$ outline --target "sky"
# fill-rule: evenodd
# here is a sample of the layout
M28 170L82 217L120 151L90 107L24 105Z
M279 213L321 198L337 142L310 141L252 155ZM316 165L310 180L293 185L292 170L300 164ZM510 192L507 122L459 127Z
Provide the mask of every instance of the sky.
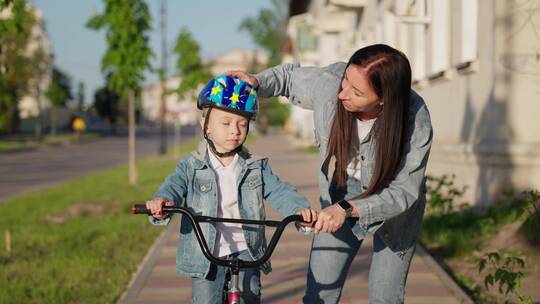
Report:
M101 59L106 49L105 34L104 30L96 32L85 27L86 21L95 13L101 13L103 9L103 0L28 0L41 11L44 17L46 28L53 46L54 61L57 66L72 78L72 93L76 95L78 83L82 81L85 85L85 103L93 102L94 91L103 84L103 77L101 73ZM226 1L216 0L167 0L167 37L168 49L172 50L175 44L178 33L182 27L187 27L201 47L201 55L204 59L213 57L232 49L256 48L247 32L238 30L239 25L245 17L255 17L260 9L271 7L271 0L230 0ZM155 54L151 64L156 67L161 65L161 39L159 17L161 0L147 0L152 16L152 32L150 36L150 46ZM168 58L169 76L174 70L175 58L171 54ZM147 73L145 84L156 80L157 76Z

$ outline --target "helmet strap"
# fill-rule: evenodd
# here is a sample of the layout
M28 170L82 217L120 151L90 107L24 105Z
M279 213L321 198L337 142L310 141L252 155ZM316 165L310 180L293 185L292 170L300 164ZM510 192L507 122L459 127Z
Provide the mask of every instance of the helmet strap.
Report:
M225 152L224 153L218 152L213 142L209 137L207 133L208 124L211 110L212 110L212 107L209 107L208 111L205 118L204 128L203 131L204 137L208 144L212 152L217 156L221 158L226 157L232 156L241 151L242 149L243 144L239 145L238 147L231 151ZM249 132L249 122L247 131Z

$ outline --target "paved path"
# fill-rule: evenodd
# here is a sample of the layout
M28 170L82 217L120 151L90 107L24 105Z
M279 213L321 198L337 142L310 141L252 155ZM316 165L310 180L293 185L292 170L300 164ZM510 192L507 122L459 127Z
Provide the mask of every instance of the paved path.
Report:
M0 202L10 197L49 186L65 180L115 165L127 162L128 141L127 136L109 136L87 142L57 146L45 146L32 150L0 154ZM150 154L157 153L160 136L154 132L137 136L136 144L137 148L136 152L137 158ZM181 138L185 139L191 138L196 131L192 128L185 128ZM173 143L170 138L168 144Z
M190 280L175 272L175 256L178 243L178 221L170 225L149 253L119 303L146 303L151 304L190 303L191 292ZM305 287L305 282L311 237L302 235L289 226L284 233L272 258L273 272L262 277L263 295L263 303L297 303L301 302ZM274 133L260 139L250 148L257 153L270 156L270 163L274 172L295 186L308 197L317 210L318 189L316 179L317 156L301 154L295 151L281 134ZM406 303L427 303L448 304L461 302L454 292L459 296L460 291L452 288L454 284L445 275L441 275L440 270L422 250L418 250L413 260L409 275L406 293ZM365 241L351 268L342 298L341 303L368 303L368 284L367 279L371 254L371 239ZM268 212L268 219L281 219L280 215L275 212Z

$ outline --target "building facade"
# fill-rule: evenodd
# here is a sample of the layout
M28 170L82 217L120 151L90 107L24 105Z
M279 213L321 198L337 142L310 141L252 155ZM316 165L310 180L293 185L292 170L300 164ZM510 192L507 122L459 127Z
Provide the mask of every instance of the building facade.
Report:
M358 48L375 43L385 43L403 51L409 58L413 72L413 87L425 100L430 111L434 130L434 139L428 171L431 175L456 174L456 184L468 187L465 198L469 203L482 205L495 202L504 189L540 189L540 140L538 119L540 112L540 13L537 8L537 1L468 0L315 0L292 4L288 30L292 46L286 61L321 66L337 61L346 61ZM313 126L302 126L307 130ZM293 124L303 124L300 120Z

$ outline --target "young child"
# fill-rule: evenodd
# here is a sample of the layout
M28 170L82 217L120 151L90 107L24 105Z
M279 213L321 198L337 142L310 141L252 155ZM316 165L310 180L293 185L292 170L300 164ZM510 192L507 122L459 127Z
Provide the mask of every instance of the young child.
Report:
M256 91L246 82L227 76L218 76L210 81L198 95L198 108L204 110L200 123L205 138L200 143L198 149L177 163L176 172L167 177L152 200L146 202L147 207L154 214L149 218L154 225L167 225L171 218L163 215L162 206L182 205L189 207L195 214L215 217L263 220L266 216L263 201L267 201L283 215L301 214L306 222L315 222L317 213L310 209L308 201L290 185L282 181L272 173L267 159L252 155L243 145L249 130L250 119L254 121L258 108ZM212 264L205 258L198 244L190 223L187 219L181 218L180 239L177 254L177 271L192 278L192 303L220 303L224 284L226 269ZM237 257L243 260L253 260L262 257L267 245L263 228L245 229L238 223L201 224L210 249L216 257L227 258ZM267 274L272 270L268 261L260 269L248 268L240 271L240 286L243 303L260 303L260 270Z

